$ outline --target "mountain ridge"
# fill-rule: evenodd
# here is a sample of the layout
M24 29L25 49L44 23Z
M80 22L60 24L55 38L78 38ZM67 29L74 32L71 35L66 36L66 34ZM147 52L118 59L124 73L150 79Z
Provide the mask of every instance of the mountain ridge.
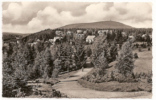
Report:
M129 25L124 24L120 22L112 21L100 21L98 22L84 23L80 23L70 24L60 27L62 29L79 28L83 28L82 29L88 28L92 28L107 29L122 29L127 28L125 29L136 28Z

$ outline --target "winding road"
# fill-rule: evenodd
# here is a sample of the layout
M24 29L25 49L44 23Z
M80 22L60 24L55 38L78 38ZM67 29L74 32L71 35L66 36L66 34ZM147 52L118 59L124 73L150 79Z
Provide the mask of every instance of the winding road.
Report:
M68 96L66 97L73 98L151 98L152 96L152 94L148 92L143 91L139 92L112 92L100 91L94 90L87 88L82 87L82 86L76 81L80 78L85 75L89 72L90 72L92 68L85 68L83 72L80 70L74 74L74 75L70 77L65 79L61 79L60 82L54 85L53 84L53 88L57 90L66 95Z

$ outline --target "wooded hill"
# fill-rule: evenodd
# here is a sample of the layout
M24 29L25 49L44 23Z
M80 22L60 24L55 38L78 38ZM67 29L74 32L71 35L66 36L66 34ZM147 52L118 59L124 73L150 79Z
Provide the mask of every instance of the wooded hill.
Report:
M86 23L80 23L74 24L66 25L62 27L59 28L65 29L78 28L84 28L82 29L90 28L105 29L110 29L108 28L113 29L123 29L127 28L125 29L135 28L128 25L123 24L123 23L112 21L100 21L100 22Z

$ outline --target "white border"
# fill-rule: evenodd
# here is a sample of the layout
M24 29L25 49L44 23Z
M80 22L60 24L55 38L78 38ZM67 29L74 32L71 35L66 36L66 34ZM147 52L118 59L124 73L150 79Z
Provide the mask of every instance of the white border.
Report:
M46 2L46 1L48 2L53 1L57 2L62 1L68 2L66 1L71 2L152 2L153 6L152 8L152 12L153 16L152 15L153 21L152 25L153 29L153 53L152 51L153 57L153 95L152 99L155 100L156 100L156 88L155 90L156 86L155 84L156 82L156 73L155 75L156 71L156 47L155 43L156 45L156 28L155 30L156 26L156 4L155 0L45 0L47 1L41 0L1 0L0 2L1 6L0 8L1 16L0 14L1 18L0 16L1 20L1 24L0 22L1 27L0 30L2 34L2 1L3 2L14 2L29 1L29 2L32 1L30 2L35 1L42 1ZM1 55L0 62L1 63L0 67L1 65L0 70L1 73L0 78L0 95L1 99L0 97L1 100L5 100L10 99L8 98L2 98L2 35L1 33L0 35L0 39L1 37L0 44L0 48L1 46L0 53L0 57ZM30 98L29 99L30 100L36 100L40 98ZM16 99L20 100L22 99L21 98L14 98L9 98L15 100ZM41 98L44 99L51 99L56 100L56 98ZM29 98L22 98L26 100L29 100L27 99ZM117 100L115 99L110 99L113 100ZM132 99L128 99L126 100L130 100ZM145 100L147 99L143 99L141 100ZM68 99L63 99L66 100ZM85 99L80 99L83 100ZM91 99L94 100L96 99ZM75 99L74 97L73 99Z

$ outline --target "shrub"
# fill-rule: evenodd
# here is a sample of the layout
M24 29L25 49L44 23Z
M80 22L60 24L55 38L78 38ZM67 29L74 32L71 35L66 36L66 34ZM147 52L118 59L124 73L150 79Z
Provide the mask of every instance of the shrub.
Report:
M123 74L119 73L114 73L113 76L114 74L113 79L113 81L124 82L136 82L136 81L133 76L133 74L127 74L125 77Z
M152 72L145 73L143 72L141 73L135 73L134 76L136 80L142 81L143 80L148 83L152 83Z
M131 82L127 82L121 83L113 81L113 82L96 83L89 82L85 80L81 79L80 80L79 78L78 83L82 85L83 87L92 89L100 91L114 91L127 92L142 91L146 91L151 92L152 90L152 85L147 83Z
M136 53L134 53L134 58L137 59L138 58L138 54Z
M103 78L106 73L106 71L100 68L96 68L93 70L94 71L90 73L86 76L85 76L81 78L90 82L97 83L103 82L102 78L102 76Z
M56 91L55 89L52 89L52 92L51 96L54 97L61 97L61 95L60 91Z
M149 46L148 51L150 51L150 47Z

